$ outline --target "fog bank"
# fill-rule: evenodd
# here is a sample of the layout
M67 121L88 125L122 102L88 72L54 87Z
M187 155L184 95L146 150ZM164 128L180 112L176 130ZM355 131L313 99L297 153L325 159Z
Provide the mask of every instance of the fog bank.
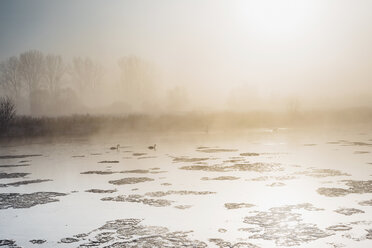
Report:
M63 115L75 113L85 114L168 113L195 111L234 111L238 112L261 111L297 111L339 109L361 107L372 107L371 67L372 63L372 17L369 11L372 5L371 1L296 1L292 0L278 1L129 1L53 1L39 0L27 2L17 0L0 2L1 20L0 24L1 94L16 98L18 112L23 114L42 115ZM24 69L25 61L21 56L31 51L38 51L40 62L38 73L33 72L33 83ZM17 72L16 82L11 80L7 74L12 64ZM17 64L20 60L23 65L23 72ZM15 94L14 82L20 90ZM52 74L59 71L60 75Z

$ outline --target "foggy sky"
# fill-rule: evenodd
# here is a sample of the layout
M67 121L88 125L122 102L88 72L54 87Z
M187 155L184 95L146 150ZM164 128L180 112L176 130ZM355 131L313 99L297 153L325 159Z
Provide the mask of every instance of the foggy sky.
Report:
M243 106L253 109L257 106L272 108L278 99L297 98L305 107L334 106L372 106L372 14L372 1L364 0L302 0L208 1L189 0L185 1L162 0L158 1L145 1L51 0L13 1L2 0L0 4L0 60L5 59L30 49L37 49L43 52L61 54L68 60L75 56L89 56L101 62L107 70L106 77L107 85L117 80L117 61L121 56L136 55L154 63L161 73L161 87L182 86L187 90L189 100L197 106L225 108L229 106L235 108Z

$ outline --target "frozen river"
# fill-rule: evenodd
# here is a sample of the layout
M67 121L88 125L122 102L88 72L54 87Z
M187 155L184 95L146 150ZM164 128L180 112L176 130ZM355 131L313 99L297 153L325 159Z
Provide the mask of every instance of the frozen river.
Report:
M331 247L372 247L372 130L367 128L339 129L341 130L319 129L315 130L265 129L234 133L141 134L122 135L108 138L100 137L85 139L34 140L3 143L0 148L0 247L7 247ZM156 150L150 150L147 146L157 144ZM117 144L121 144L119 150L110 150Z

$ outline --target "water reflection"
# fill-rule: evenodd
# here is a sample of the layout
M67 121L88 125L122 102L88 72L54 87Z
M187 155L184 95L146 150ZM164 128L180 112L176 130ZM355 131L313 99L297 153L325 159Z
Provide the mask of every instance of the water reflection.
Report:
M369 180L372 173L370 135L359 136L352 133L333 133L325 137L287 130L287 136L282 133L264 133L227 138L216 134L189 136L157 137L157 150L147 151L148 137L129 139L122 137L110 140L94 139L90 140L32 144L24 144L0 151L0 244L4 247L29 246L36 243L41 247L132 247L144 246L149 247L266 247L283 246L306 247L367 247L372 237L371 225L372 221L372 180ZM126 145L131 150L109 150L109 144L124 143L123 139L128 141ZM51 224L54 228L52 233L48 228Z

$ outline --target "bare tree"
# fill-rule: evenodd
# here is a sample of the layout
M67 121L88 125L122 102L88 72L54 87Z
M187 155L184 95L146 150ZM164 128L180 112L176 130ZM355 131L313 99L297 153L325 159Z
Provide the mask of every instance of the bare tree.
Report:
M175 87L170 89L167 93L168 109L174 111L182 111L186 110L186 107L188 103L188 97L186 89L183 87L177 86Z
M101 81L103 74L103 69L101 65L92 61L89 57L84 59L79 57L78 58L74 58L72 66L70 73L73 79L78 85L79 89L81 92L88 91L93 91L97 89Z
M45 77L46 85L48 88L50 93L54 96L56 96L58 91L60 88L60 83L63 76L66 70L62 57L58 55L52 55L50 54L45 57Z
M34 50L30 50L20 55L20 67L19 67L21 75L28 88L29 94L31 95L33 91L34 91L40 88L44 71L44 58L43 54L39 51Z
M299 115L300 111L300 102L298 98L296 97L290 97L288 100L288 113L289 113L291 117L297 117Z
M19 60L17 57L12 57L0 63L0 85L4 88L7 93L17 100L19 97L21 90L22 86L22 82L19 70L20 65Z
M15 110L15 105L11 99L10 97L1 97L0 100L0 131L2 132L6 130L11 122L14 118L16 113Z
M155 70L153 65L146 61L145 61L138 57L134 56L124 57L119 60L118 64L121 70L121 85L125 95L131 103L139 104L145 99L150 97L154 90L154 83L156 76Z

